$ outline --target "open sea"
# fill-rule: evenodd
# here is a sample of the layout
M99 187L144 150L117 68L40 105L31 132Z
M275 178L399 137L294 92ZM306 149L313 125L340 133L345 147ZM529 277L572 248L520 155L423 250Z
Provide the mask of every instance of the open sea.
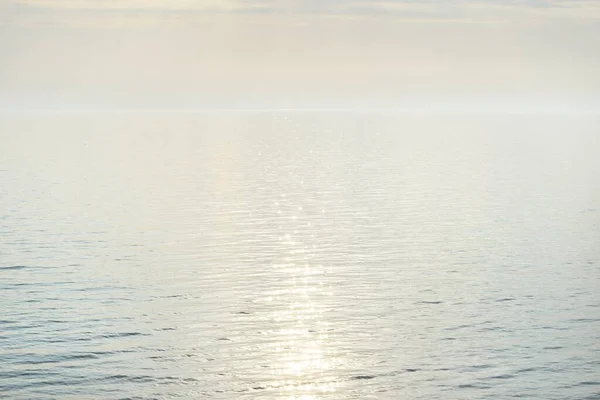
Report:
M13 399L470 399L600 399L600 115L380 113L274 111L254 112L193 112L0 113L0 398Z

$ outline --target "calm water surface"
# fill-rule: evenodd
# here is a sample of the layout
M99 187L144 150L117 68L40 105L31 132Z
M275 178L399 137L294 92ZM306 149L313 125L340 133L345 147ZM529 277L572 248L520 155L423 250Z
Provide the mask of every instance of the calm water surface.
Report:
M599 117L532 115L476 116L276 112L248 113L3 114L0 119L0 397L15 399L144 399L198 398L231 399L594 399L600 398L600 125Z

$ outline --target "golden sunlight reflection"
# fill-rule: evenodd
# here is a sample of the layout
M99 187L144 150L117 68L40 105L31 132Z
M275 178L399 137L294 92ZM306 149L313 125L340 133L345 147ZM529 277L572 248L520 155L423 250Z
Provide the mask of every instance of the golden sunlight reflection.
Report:
M286 280L279 289L267 293L266 297L271 299L278 306L274 311L273 319L279 324L278 341L272 352L273 364L277 366L276 373L280 381L276 385L280 390L280 394L286 398L297 400L315 400L328 393L335 392L337 379L333 373L343 361L332 356L329 339L330 326L324 315L326 298L332 295L331 288L325 281L325 272L323 266L319 265L315 250L317 246L315 235L310 232L311 226L302 219L303 206L289 204L282 208L288 197L282 196L276 206L280 216L283 208L287 211L294 210L288 215L281 215L286 221L285 228L292 228L287 232L281 232L279 239L281 250L281 264L274 265Z

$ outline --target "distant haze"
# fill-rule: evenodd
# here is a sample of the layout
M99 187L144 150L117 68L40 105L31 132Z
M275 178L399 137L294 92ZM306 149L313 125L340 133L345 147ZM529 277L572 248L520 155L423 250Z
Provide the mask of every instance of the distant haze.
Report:
M90 109L135 108L193 109L200 108L347 108L358 107L522 109L541 110L596 110L600 105L600 1L521 0L409 1L323 0L295 1L187 0L5 0L0 3L0 109Z

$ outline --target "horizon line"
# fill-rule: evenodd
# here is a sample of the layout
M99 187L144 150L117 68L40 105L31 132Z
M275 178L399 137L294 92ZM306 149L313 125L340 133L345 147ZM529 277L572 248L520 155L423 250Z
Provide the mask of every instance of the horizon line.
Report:
M273 107L256 108L246 107L228 107L226 108L0 108L0 113L128 113L212 113L233 112L254 113L277 112L339 112L348 113L352 112L361 113L406 113L419 114L423 113L444 114L585 114L600 115L600 108L592 108L570 109L549 107L520 109L510 108L470 108L466 107L454 108L426 107L401 107L395 108L389 107L341 107L337 108L315 107L283 107L279 108Z

